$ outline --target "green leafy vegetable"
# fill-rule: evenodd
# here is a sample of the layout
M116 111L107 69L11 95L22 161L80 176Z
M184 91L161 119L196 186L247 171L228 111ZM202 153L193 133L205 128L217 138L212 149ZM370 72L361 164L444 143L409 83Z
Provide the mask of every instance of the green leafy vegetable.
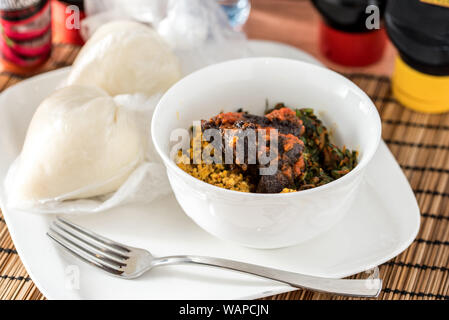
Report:
M303 190L312 188L326 184L339 178L350 172L357 164L358 153L344 147L341 149L330 142L329 133L327 129L314 113L312 108L295 109L298 118L300 118L305 128L304 134L300 137L305 146L304 154L305 166L305 170L303 174L296 182L296 186L297 190ZM279 109L286 106L281 103L276 105L274 109ZM273 109L266 111L270 113Z

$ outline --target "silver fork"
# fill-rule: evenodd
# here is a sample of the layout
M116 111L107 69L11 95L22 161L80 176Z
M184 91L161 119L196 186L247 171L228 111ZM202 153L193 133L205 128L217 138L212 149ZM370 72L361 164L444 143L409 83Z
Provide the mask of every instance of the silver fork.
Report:
M382 287L382 279L334 279L315 277L241 262L218 258L188 255L159 257L154 257L149 251L129 246L113 241L62 218L57 218L51 225L47 235L71 253L86 262L91 264L112 275L125 279L134 279L155 267L182 264L196 264L223 268L250 274L284 283L293 287L341 295L359 297L377 297Z

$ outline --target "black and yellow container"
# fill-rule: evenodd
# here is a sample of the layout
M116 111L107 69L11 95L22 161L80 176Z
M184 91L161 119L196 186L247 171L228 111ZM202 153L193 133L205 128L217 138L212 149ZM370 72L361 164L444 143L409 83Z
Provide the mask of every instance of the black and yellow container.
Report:
M405 106L420 112L433 113L441 113L449 111L449 0L396 0L388 2L385 17L385 21L389 37L397 48L399 52L396 62L392 80L392 90L396 99Z

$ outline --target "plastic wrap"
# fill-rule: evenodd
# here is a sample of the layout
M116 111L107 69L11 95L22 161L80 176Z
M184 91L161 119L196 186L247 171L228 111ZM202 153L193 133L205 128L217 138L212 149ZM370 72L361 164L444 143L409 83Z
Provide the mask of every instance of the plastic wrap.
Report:
M210 64L232 59L241 58L250 55L244 33L234 30L230 25L225 12L216 1L192 0L154 0L150 1L140 0L85 0L85 7L87 18L82 21L82 34L84 39L88 39L100 25L113 20L131 19L151 25L171 47L180 60L184 75Z

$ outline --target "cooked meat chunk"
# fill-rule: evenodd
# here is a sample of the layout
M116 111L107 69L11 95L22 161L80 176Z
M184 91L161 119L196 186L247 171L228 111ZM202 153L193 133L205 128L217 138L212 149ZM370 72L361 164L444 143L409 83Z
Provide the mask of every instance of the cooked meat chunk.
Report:
M229 113L223 113L216 116L207 121L203 120L201 124L203 132L208 129L218 129L222 137L224 144L230 146L234 153L234 165L239 167L250 174L253 182L257 187L257 192L262 193L278 193L287 188L295 188L295 179L304 173L305 165L303 156L304 144L300 138L305 129L301 121L296 115L294 111L288 108L281 108L275 110L264 116L259 116L241 112ZM242 161L236 155L236 145L239 137L245 139L245 134L247 129L264 129L264 134L257 136L256 145L258 152L256 159L252 159L248 150L253 146L249 146L247 140L244 140L244 149L245 153ZM278 134L278 144L276 150L272 150L270 136L271 130L277 130ZM270 165L276 165L275 170L269 174L261 174L261 169L270 167ZM264 152L267 157L271 153L272 157L271 161L266 163L260 159ZM231 130L234 138L229 141L227 136ZM223 155L225 151L223 148Z

